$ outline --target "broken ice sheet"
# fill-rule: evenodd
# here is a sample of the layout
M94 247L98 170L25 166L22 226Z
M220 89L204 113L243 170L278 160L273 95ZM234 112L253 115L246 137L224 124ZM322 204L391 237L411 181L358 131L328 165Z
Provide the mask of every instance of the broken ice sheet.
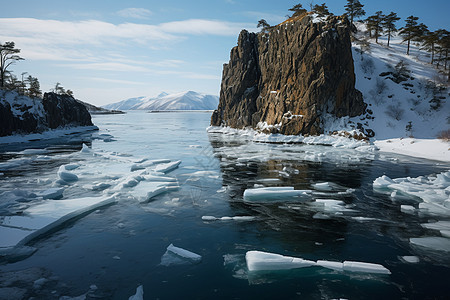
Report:
M201 262L202 257L195 253L188 250L182 248L176 247L172 243L167 247L166 251L161 258L161 265L166 266L176 265L191 264L196 264Z
M337 262L322 260L318 260L317 262L295 257L285 256L279 254L257 251L248 251L246 254L246 258L247 266L249 271L266 271L285 270L317 266L339 271L378 274L392 274L389 270L383 266L378 264L363 262L351 261Z
M294 187L268 187L264 188L245 189L243 196L245 201L252 202L258 202L286 200L290 199L293 200L302 200L311 199L311 190L294 190Z

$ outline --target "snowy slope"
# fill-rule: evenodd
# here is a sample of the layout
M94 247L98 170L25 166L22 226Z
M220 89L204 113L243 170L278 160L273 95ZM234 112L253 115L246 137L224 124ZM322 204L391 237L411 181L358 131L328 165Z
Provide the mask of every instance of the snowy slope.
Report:
M378 44L371 40L369 51L360 52L361 46L356 43L353 44L353 53L355 64L356 86L363 94L364 100L368 105L368 109L372 110L374 119L364 118L354 118L354 122L362 123L364 127L372 129L375 133L374 140L405 137L410 137L430 139L435 138L441 131L450 128L447 120L450 115L450 104L448 100L448 90L439 92L436 96L440 98L441 106L437 109L433 109L430 101L433 97L433 83L441 76L434 67L425 61L429 61L424 50L419 51L418 47L413 44L411 54L406 56L406 44L401 44L401 38L395 36L391 41L389 49L385 38L380 38ZM407 68L411 71L410 76L407 80L397 83L390 79L391 76L379 76L384 72L391 72L402 59L405 63ZM406 129L411 121L411 130Z
M392 152L426 158L450 161L450 142L437 138L442 131L450 130L450 109L448 84L446 84L447 77L440 74L436 68L430 64L430 56L415 43L411 45L410 55L406 55L407 45L403 43L401 37L395 36L390 40L390 47L387 47L387 37L380 37L378 45L374 39L369 39L369 49L356 42L352 43L356 78L356 88L363 93L364 100L368 105L366 115L357 117L326 121L325 128L327 133L337 130L350 130L362 127L366 134L369 128L376 134L370 140L383 151ZM392 75L387 73L391 72L395 73L395 67L400 61L404 62L406 67L410 72L406 80L396 83ZM365 26L360 26L357 38L362 39L364 34ZM436 88L440 83L442 88Z
M156 97L145 97L131 98L120 102L107 105L102 107L110 109L131 110L213 110L217 108L219 100L217 96L202 94L192 91L184 92L172 94L162 93Z

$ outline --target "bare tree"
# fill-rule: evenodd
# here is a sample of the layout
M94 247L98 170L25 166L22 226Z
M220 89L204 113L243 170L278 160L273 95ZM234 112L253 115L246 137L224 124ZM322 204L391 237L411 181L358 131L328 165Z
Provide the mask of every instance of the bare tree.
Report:
M15 43L13 42L6 42L3 44L0 43L0 88L4 87L6 75L8 71L7 70L9 66L17 61L21 60L25 60L23 58L16 54L20 53L20 49L16 49L15 47Z

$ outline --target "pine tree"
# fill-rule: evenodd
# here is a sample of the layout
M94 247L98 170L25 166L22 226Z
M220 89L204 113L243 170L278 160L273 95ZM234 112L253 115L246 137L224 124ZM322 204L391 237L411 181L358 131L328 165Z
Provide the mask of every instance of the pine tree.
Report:
M407 53L405 54L409 55L410 49L410 42L415 40L417 38L417 34L419 29L417 20L420 18L412 16L407 17L405 26L401 28L399 34L403 37L403 41L407 41Z
M430 31L425 35L423 37L423 49L431 53L431 59L430 63L433 64L434 62L434 58L436 47L437 42L439 41L439 37L436 30L435 32Z
M382 26L387 30L388 38L387 46L389 47L390 41L392 34L392 33L397 31L395 24L396 21L400 20L396 13L392 12L391 13L385 16L382 21Z
M39 79L32 76L30 74L27 79L27 80L29 87L27 91L28 96L34 98L39 98L42 96L42 92L40 88L40 84L38 80Z
M15 43L13 42L6 42L3 44L0 43L0 88L4 87L8 70L7 70L9 66L17 61L21 60L25 60L23 58L18 55L17 55L22 50L15 48Z
M304 14L308 11L302 7L302 4L297 4L295 5L291 8L288 10L293 12L295 13L291 16L294 17L299 16Z
M353 21L354 19L365 15L365 11L363 9L364 5L363 5L358 1L360 0L347 0L347 5L345 5L345 10L346 10L348 15L350 18L351 24L353 24Z
M370 37L372 37L372 29L374 32L374 36L376 40L376 43L378 43L378 39L381 35L383 32L383 28L382 24L384 17L384 16L381 11L377 11L374 15L370 16L366 19L366 25L369 32Z
M265 19L262 19L258 21L257 29L261 27L261 31L264 32L266 32L269 27L270 29L270 26Z
M324 2L323 4L319 5L317 5L317 4L313 6L312 11L318 15L320 17L325 17L333 14L329 12L328 8Z

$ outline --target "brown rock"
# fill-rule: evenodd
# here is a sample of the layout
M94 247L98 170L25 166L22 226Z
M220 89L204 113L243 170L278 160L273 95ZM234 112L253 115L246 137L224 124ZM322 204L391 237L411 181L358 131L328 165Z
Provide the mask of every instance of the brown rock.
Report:
M212 115L211 124L216 126L223 125L239 128L250 127L256 128L259 122L266 122L270 125L280 124L279 132L285 134L323 134L323 120L327 113L338 117L361 115L364 110L362 95L355 87L355 78L350 38L351 26L346 17L330 17L327 21L314 23L309 15L299 19L292 19L273 27L266 33L250 33L244 30L240 33L237 46L231 50L229 63L224 65L218 109Z

